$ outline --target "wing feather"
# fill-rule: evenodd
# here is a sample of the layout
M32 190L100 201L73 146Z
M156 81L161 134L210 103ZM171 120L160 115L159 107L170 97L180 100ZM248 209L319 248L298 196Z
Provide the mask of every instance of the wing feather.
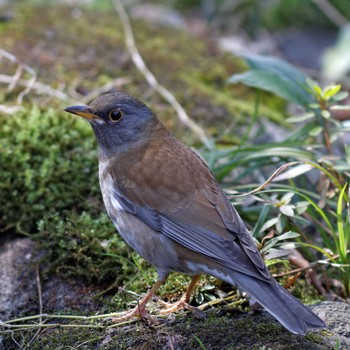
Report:
M129 152L127 156L121 157L106 170L106 174L101 175L102 179L110 173L113 180L113 191L115 198L124 210L135 215L142 221L158 232L167 236L189 249L202 254L232 269L263 280L271 280L270 276L251 235L238 214L222 191L205 163L191 150L176 139L170 136L160 146L155 142L150 144L146 150L133 154ZM123 168L117 165L123 163Z

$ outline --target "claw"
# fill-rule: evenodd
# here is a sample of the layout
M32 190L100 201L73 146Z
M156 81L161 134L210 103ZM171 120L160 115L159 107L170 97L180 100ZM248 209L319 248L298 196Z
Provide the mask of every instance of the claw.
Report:
M112 322L115 323L120 323L125 322L132 319L133 318L138 317L136 318L141 318L142 320L146 320L150 323L154 325L159 325L160 321L154 317L149 314L146 310L144 305L143 305L138 304L134 309L124 312L121 313L120 316L112 318Z
M182 310L187 310L191 311L194 316L195 317L199 319L204 319L207 317L205 313L196 307L191 305L187 303L184 297L177 302L172 304L170 304L163 301L162 300L161 304L164 308L165 309L160 311L160 314L167 314L176 312Z

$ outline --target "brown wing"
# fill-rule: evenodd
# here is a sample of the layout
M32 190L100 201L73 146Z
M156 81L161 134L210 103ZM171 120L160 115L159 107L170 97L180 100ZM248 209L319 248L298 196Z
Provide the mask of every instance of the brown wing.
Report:
M222 191L205 163L191 150L174 138L170 136L159 146L156 139L142 152L128 153L128 157L119 157L116 161L107 171L112 174L115 186L114 191L117 200L124 209L134 214L145 223L161 233L166 235L189 249L205 255L234 270L265 280L270 280L270 276L252 238L238 214Z

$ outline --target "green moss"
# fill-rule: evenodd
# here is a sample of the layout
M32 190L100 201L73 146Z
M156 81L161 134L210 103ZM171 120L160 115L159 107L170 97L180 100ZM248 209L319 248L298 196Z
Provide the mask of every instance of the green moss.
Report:
M51 109L40 109L36 107L31 107L13 116L0 116L2 127L0 131L0 162L1 166L0 179L0 228L6 228L15 227L18 232L24 231L31 232L36 231L36 223L40 220L68 208L77 212L88 209L92 214L101 210L101 201L98 186L96 145L89 125L75 118L71 118Z
M45 262L49 262L50 270L54 269L66 275L72 274L75 276L85 277L89 282L101 283L117 279L120 282L129 278L126 277L136 272L137 268L133 262L129 255L129 250L120 236L115 233L115 229L107 216L104 214L94 217L86 213L80 215L65 213L64 219L58 215L47 218L39 223L39 230L40 236L39 243L46 253Z
M318 344L322 344L324 339L322 338L324 337L317 333L308 333L305 337L309 340L313 342L314 343Z
M275 334L277 335L281 332L282 326L276 323L269 323L261 322L256 326L257 330L257 334L262 337L266 336L266 334L273 335L271 334Z

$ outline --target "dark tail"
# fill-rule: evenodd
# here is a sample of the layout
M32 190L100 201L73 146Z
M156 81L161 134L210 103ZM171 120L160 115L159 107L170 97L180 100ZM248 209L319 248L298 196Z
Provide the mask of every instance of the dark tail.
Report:
M271 282L265 282L249 276L237 273L233 274L232 278L237 286L245 291L261 305L285 327L293 333L298 334L305 335L309 328L322 328L326 327L325 322L293 296L286 289L279 285L276 281L272 279Z

